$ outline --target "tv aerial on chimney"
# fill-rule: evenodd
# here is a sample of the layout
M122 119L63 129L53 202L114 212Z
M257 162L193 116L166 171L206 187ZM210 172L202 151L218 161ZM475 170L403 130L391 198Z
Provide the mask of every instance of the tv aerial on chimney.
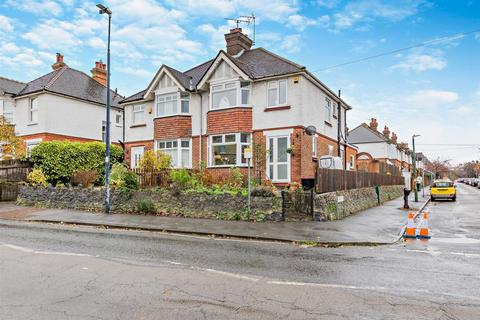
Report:
M242 23L246 24L248 26L252 24L253 26L253 35L252 44L255 45L256 23L255 22L256 17L255 16L253 12L250 16L240 16L237 18L225 18L225 20L232 21L236 23L236 28L239 28L239 25Z

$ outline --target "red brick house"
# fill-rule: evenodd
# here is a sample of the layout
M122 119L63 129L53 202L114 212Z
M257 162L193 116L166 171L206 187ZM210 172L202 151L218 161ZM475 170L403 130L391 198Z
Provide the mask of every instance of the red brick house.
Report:
M119 102L125 109L126 143L126 158L132 167L136 166L144 151L149 149L160 150L172 156L174 167L196 168L203 161L211 173L220 173L232 167L237 167L246 172L247 162L244 156L244 149L251 146L253 150L253 173L258 177L270 180L276 184L301 183L313 179L318 160L323 155L344 156L346 148L348 156L355 156L356 148L345 145L346 128L345 124L346 112L352 108L304 67L277 55L263 48L252 48L252 41L238 27L225 35L226 51L222 50L212 59L183 72L163 64L145 89ZM313 136L307 135L305 129L312 125L317 129Z

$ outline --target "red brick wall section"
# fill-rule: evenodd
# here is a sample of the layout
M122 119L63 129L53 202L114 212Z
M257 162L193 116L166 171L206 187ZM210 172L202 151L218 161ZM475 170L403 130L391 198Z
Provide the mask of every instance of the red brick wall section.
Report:
M190 137L192 134L192 123L191 116L173 116L171 117L158 118L154 119L154 139L174 139Z
M195 136L193 137L192 138L192 166L194 169L198 169L200 164L199 156L200 148L200 136ZM201 161L203 161L208 166L207 157L208 144L208 140L207 136L202 136L202 156Z
M78 137L69 136L56 134L48 133L39 133L37 134L27 135L19 137L25 140L37 139L41 138L43 142L44 141L64 141L81 142L85 142L100 141L98 140L90 139Z
M207 134L231 133L232 132L250 132L252 129L252 108L238 107L236 108L231 108L223 110L212 110L207 113Z
M154 148L154 142L153 140L150 140L146 141L141 141L126 143L125 146L125 161L127 162L128 166L130 166L131 154L131 148L134 147L144 146L145 150L145 151L150 150Z

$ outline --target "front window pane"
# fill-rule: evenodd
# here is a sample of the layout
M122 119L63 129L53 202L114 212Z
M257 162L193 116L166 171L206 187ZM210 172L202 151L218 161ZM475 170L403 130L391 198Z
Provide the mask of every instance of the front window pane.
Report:
M273 89L269 89L268 92L268 106L276 106L277 104L277 89L275 88Z
M184 167L191 167L190 160L190 150L188 149L182 149L181 152L181 166Z
M236 151L237 147L236 144L231 144L227 145L217 145L212 147L213 152L214 164L217 165L235 165L236 163L237 152Z
M212 143L222 143L222 136L212 136Z
M286 92L287 88L286 87L286 80L282 80L280 81L279 82L279 99L278 103L281 104L285 104L286 102Z
M181 112L184 113L189 113L189 101L187 100L182 100L181 103Z
M244 133L242 133L241 136L241 142L244 143L250 143L250 134Z
M277 161L280 162L287 162L288 156L287 150L288 146L288 143L287 138L278 138L277 140L278 148L277 153L278 151Z
M226 135L225 138L225 142L235 142L236 137L235 134L228 134L230 135Z
M278 164L277 169L277 179L280 180L284 180L288 179L288 164Z
M181 147L184 148L188 148L189 146L189 141L187 140L182 140L181 143Z
M227 91L216 92L212 93L212 108L215 109L228 107L237 105L236 104L236 93L237 93L236 89L225 90Z
M246 89L242 89L241 92L241 104L244 105L248 105L249 101L250 90Z
M274 140L275 139L271 138L269 140L269 152L268 150L269 156L269 162L273 163L273 156L274 158L273 152L273 148Z

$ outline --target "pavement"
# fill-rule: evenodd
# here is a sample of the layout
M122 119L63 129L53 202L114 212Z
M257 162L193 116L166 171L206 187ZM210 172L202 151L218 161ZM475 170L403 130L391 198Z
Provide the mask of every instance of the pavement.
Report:
M133 230L95 228L87 226L37 223L9 220L0 221L0 319L16 320L99 319L183 319L270 319L335 320L339 319L464 320L480 319L480 190L459 184L457 202L435 202L428 205L432 238L428 240L415 240L379 246L312 247L294 244L225 238L214 238Z
M403 198L401 197L384 204L352 215L342 220L319 222L285 222L259 223L239 221L229 221L175 217L167 217L148 215L116 214L105 215L105 214L74 210L43 209L20 207L10 203L0 205L0 219L12 219L36 222L57 223L96 226L166 232L252 239L291 242L307 242L334 246L339 245L362 245L387 244L397 242L403 233L402 229L406 222L407 211L403 210ZM413 203L413 194L410 198L410 205L419 207L427 200L420 195L419 203Z

